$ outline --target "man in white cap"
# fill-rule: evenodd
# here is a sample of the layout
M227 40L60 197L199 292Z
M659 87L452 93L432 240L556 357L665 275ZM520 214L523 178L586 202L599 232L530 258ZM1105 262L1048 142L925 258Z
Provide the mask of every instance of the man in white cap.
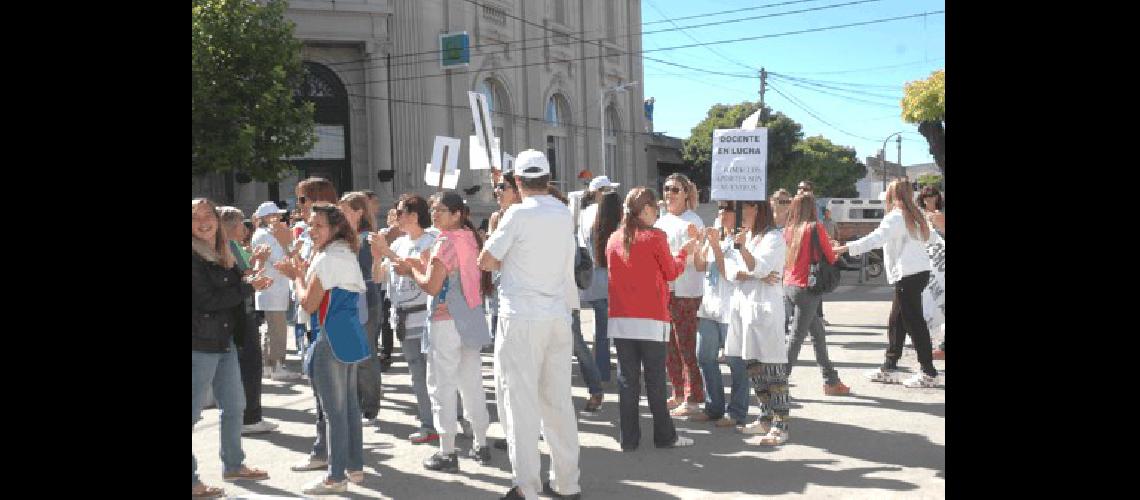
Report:
M272 265L286 257L285 249L291 244L292 238L287 224L281 220L286 212L270 200L258 206L253 215L254 224L256 228L252 238L253 247L264 244L269 246L271 250L265 273L273 279L273 283L269 288L255 292L255 310L264 311L267 328L267 333L262 346L263 376L275 380L291 380L299 378L299 374L287 370L284 366L287 343L287 333L286 318L290 300L289 280Z
M508 208L479 256L479 266L485 270L501 270L499 322L500 333L495 337L495 380L499 415L507 440L514 485L502 499L538 498L539 489L558 498L580 498L579 448L576 417L572 404L570 359L572 353L571 310L580 307L574 276L575 246L572 217L568 208L548 193L550 167L544 155L536 150L525 150L515 159L515 174L523 201ZM550 482L542 485L538 440L540 422L542 434L551 451Z

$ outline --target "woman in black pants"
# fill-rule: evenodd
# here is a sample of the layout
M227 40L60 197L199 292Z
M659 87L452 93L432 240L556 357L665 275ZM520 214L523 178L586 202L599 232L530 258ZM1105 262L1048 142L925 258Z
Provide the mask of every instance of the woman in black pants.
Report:
M897 382L897 364L902 355L906 333L910 333L922 371L903 383L906 387L932 387L936 385L937 371L933 364L930 333L923 316L921 294L930 277L930 260L925 249L931 235L931 230L922 212L914 202L912 186L907 182L897 180L888 185L886 197L886 215L876 230L861 239L833 248L836 253L847 251L854 257L876 248L883 248L885 265L888 281L896 287L888 327L889 345L883 366L867 375L873 382Z

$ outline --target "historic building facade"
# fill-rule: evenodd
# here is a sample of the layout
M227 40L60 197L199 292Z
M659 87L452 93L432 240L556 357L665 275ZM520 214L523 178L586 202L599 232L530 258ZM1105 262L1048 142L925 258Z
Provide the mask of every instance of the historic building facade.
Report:
M195 195L212 195L248 210L267 199L283 200L294 206L293 188L298 179L315 174L333 179L339 191L373 189L387 204L404 192L432 193L423 176L436 134L462 139L460 189L483 186L467 198L478 215L493 209L488 172L468 169L468 138L475 133L466 92L475 91L487 95L502 150L513 155L527 148L544 151L552 163L554 178L565 192L583 187L577 176L584 169L601 176L605 151L605 174L626 186L654 183L648 164L642 85L642 81L640 0L372 0L338 1L293 0L286 15L296 23L296 36L303 41L307 79L299 93L316 104L318 144L307 154L294 160L302 174L278 183L236 182L221 175L194 182ZM470 60L468 65L443 69L440 56L441 34L468 33Z

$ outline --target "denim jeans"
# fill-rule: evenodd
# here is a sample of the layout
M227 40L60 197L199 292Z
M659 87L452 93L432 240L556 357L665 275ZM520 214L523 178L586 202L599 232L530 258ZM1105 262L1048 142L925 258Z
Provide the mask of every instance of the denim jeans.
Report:
M580 311L576 309L572 311L572 324L571 329L574 336L574 354L578 361L578 365L583 379L591 395L600 394L604 392L599 381L600 376L598 367L596 366L594 358L585 343L581 330Z
M230 473L239 471L245 458L241 445L242 418L245 407L245 399L236 347L231 340L228 352L220 353L212 353L192 351L192 427L199 420L208 388L212 387L215 399L220 410L220 432L221 444L220 455L223 465L223 473ZM192 453L192 485L198 485L197 462Z
M712 419L720 419L726 412L738 422L743 422L747 416L750 384L745 364L741 357L734 356L727 357L731 375L731 397L726 411L724 395L723 379L717 359L719 349L724 348L728 325L711 319L700 318L697 335L697 357L705 387L705 413Z
M331 346L323 338L314 347L312 366L312 379L316 394L327 423L327 436L329 465L327 478L336 481L346 480L346 471L363 471L362 423L357 384L357 366L342 363L333 356Z
M822 299L822 294L816 293L802 287L789 285L785 287L785 295L794 305L794 313L792 319L792 329L791 338L788 343L788 362L785 374L789 378L805 337L810 332L817 362L826 385L833 385L840 382L839 375L829 359L826 341L826 334L821 318L816 314Z
M382 375L380 369L380 361L377 350L379 323L387 322L372 309L379 309L369 304L369 317L365 327L366 340L370 354L367 359L359 365L358 374L359 378L358 385L360 404L363 413L377 414L380 407Z
M599 375L599 379L603 382L609 382L611 371L610 344L608 336L608 299L601 299L593 301L588 301L594 312L594 327L595 331L594 340L594 350L595 362Z
M420 428L435 433L433 422L431 404L427 388L426 357L421 351L422 337L418 336L414 338L405 337L401 344L401 348L408 366L409 373L411 377L412 387L417 403L418 417L420 424ZM408 335L415 334L409 330Z

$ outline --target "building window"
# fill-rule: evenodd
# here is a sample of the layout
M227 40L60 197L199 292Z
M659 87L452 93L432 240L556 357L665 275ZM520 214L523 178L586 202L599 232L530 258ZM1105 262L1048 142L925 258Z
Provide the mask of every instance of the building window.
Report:
M571 138L568 128L570 116L569 105L565 97L559 93L555 93L548 99L545 112L547 152L547 158L551 168L551 180L557 182L560 187L562 182L558 167L564 165L568 169L562 169L563 173L568 172L573 173L571 153L572 149Z
M556 22L562 25L567 25L566 12L566 2L569 0L550 0L553 5L553 17Z
M500 139L500 149L504 152L514 151L512 145L513 117L509 97L503 85L493 78L485 78L479 82L475 91L485 96L492 116L493 130L494 135Z
M616 42L616 30L618 10L617 7L618 2L614 1L605 1L605 10L603 14L605 18L606 39L612 42Z

